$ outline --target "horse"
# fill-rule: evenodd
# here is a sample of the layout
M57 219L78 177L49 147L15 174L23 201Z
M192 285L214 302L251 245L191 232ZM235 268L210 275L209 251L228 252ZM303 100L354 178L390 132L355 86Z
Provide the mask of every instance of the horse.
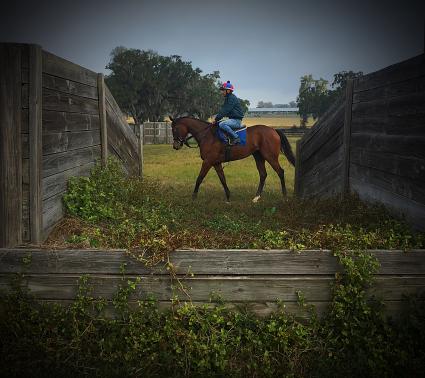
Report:
M256 194L252 201L255 203L259 201L261 197L267 175L265 164L266 160L275 171L280 178L282 194L285 197L287 193L285 183L285 176L283 168L280 165L278 159L280 151L284 154L290 163L295 167L295 158L288 140L282 129L274 129L265 125L257 125L247 128L246 142L246 146L236 145L231 147L231 155L230 160L225 151L225 146L219 139L217 135L217 126L205 121L190 117L182 117L174 119L170 117L172 122L173 148L177 150L181 149L187 142L189 138L193 137L199 145L200 151L200 155L203 161L195 186L192 196L192 200L196 199L201 183L211 168L214 167L225 192L227 202L230 202L230 191L227 185L222 165L226 161L233 161L243 159L252 155L255 160L260 180Z

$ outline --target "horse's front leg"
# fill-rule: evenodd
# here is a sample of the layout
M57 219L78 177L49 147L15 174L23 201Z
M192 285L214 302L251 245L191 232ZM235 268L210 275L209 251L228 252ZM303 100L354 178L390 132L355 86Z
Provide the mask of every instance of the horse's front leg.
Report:
M197 179L196 182L193 194L192 193L192 198L193 200L196 199L199 188L203 180L212 166L210 162L206 160L204 160L199 174Z
M217 163L219 164L215 164L214 167L220 180L225 192L226 196L226 201L229 202L230 200L230 191L227 185L224 173L223 168L221 163Z

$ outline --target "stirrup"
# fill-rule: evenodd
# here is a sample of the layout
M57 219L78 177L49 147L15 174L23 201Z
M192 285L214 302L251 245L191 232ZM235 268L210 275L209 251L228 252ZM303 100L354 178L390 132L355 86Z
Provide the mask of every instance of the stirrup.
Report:
M234 138L233 140L229 141L229 145L233 146L236 145L240 144L241 142L240 138L238 137Z

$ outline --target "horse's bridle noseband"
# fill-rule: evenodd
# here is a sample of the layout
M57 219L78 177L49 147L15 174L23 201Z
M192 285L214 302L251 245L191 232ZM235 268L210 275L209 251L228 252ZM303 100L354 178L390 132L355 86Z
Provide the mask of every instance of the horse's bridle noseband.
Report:
M182 147L184 143L188 148L199 148L199 145L195 147L190 146L188 142L191 139L195 137L191 134L189 137L183 138L179 135L177 128L176 131L177 137L173 137L173 141L175 142L179 142ZM174 127L176 127L175 124Z

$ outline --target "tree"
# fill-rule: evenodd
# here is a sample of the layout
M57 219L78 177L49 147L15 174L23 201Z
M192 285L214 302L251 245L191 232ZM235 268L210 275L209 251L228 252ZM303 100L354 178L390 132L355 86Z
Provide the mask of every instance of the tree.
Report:
M203 75L201 69L193 68L191 62L183 61L179 55L173 55L168 57L160 55L152 50L144 51L136 49L129 49L121 46L114 49L111 53L111 59L106 68L111 69L111 74L106 77L106 82L121 108L134 119L135 123L139 124L147 120L160 121L167 115L178 116L189 115L206 119L216 112L221 102L221 97L219 89L219 71Z
M312 115L315 119L321 116L327 109L329 100L327 87L328 81L322 78L315 80L311 74L302 76L299 90L299 94L297 98L297 104L299 109L298 113L302 116L302 126L305 126L309 115Z
M273 106L272 102L267 102L259 101L257 105L257 108L272 108Z
M331 98L330 104L331 103L335 101L344 94L346 88L346 84L348 79L355 79L360 77L364 74L363 73L362 71L356 72L349 70L351 71L342 71L336 74L334 74L334 79L331 86L334 89L329 91L329 95Z
M331 85L333 89L328 89L328 81L321 78L316 81L311 74L302 76L299 90L299 94L297 98L298 112L302 118L301 125L305 126L309 115L312 115L314 119L316 119L323 115L328 109L330 105L343 95L346 87L346 83L348 79L354 79L362 76L363 72L342 71L334 75L334 79Z
M250 101L249 100L239 99L243 110L245 114L248 110L250 105Z

